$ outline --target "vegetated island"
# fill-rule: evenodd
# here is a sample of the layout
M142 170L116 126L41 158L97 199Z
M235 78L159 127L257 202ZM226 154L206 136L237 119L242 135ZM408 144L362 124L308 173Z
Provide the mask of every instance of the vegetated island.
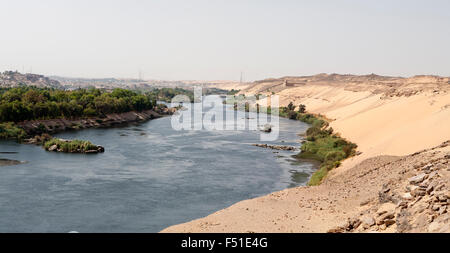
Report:
M104 152L105 148L83 140L65 140L51 137L51 134L68 130L75 130L89 128L109 127L132 122L140 122L173 114L177 108L169 108L163 104L158 104L157 101L169 101L173 97L181 94L193 98L193 92L189 90L167 88L155 89L145 92L135 91L117 88L112 90L108 90L92 88L88 89L64 90L52 88L41 88L25 86L13 88L0 88L0 139L13 139L19 142L41 145L48 151L72 153L84 153L88 154Z

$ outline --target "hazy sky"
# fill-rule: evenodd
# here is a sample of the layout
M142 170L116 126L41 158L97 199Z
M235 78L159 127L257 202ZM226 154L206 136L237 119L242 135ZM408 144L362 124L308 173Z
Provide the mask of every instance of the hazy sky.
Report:
M435 74L450 77L450 1L446 0L381 0L373 1L363 0L297 1L203 0L117 1L105 0L54 0L0 0L0 71L10 69L28 72L32 68L33 73L79 77L137 77L140 69L145 79L218 79L239 80L240 72L244 71L244 80L251 80L290 75L305 75L321 73L339 73L396 75L407 76L419 74Z

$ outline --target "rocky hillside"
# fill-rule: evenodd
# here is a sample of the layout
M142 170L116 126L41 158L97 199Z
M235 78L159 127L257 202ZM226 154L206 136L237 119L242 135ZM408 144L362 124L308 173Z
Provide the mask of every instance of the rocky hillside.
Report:
M49 78L42 75L28 73L26 74L22 74L16 71L6 71L0 74L0 87L6 88L10 87L27 86L46 87L61 88L61 84L57 81Z
M279 78L273 78L256 81L243 90L242 93L249 94L265 94L276 93L300 87L315 85L324 86L330 86L344 88L348 91L367 91L376 94L382 94L386 97L401 96L409 96L418 94L429 91L437 93L450 90L450 77L444 77L428 75L420 75L408 78L400 77L379 76L374 74L366 75L351 75L329 74L319 74L311 76L300 76L298 77L290 76Z
M291 188L265 196L243 201L203 218L170 227L161 232L219 232L223 233L234 232L325 232L338 233L361 232L445 232L450 233L450 193L449 189L450 175L450 140L436 147L428 149L406 156L378 156L366 160L346 171L326 180L320 186Z

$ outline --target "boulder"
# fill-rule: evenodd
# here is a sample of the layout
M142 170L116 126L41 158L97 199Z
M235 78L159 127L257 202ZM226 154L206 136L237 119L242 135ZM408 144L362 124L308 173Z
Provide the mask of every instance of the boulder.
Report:
M48 151L57 151L58 148L56 144L51 146L48 148Z
M376 224L376 222L374 218L369 216L364 216L361 218L362 226L366 229Z
M426 195L426 189L419 187L417 188L412 191L411 190L411 195L416 197L418 196L422 196Z
M264 127L261 131L268 133L270 133L272 130L272 126L270 124L266 124L265 126L264 124Z
M406 200L412 200L413 198L413 196L409 193L404 193L402 196L403 199Z
M426 179L428 175L424 173L420 174L416 176L412 177L408 179L410 183L411 184L418 184L425 180Z

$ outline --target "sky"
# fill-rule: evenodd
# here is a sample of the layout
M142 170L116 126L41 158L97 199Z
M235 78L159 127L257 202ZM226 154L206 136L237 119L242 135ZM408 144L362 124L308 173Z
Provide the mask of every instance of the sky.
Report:
M0 0L0 71L13 70L49 75L94 78L114 77L121 78L139 78L139 72L144 79L183 80L239 80L242 71L245 82L273 77L311 75L320 73L365 74L373 73L394 76L408 76L427 74L450 76L450 0L379 0L375 1L359 0L313 0L309 1L269 0L141 0L39 0Z

